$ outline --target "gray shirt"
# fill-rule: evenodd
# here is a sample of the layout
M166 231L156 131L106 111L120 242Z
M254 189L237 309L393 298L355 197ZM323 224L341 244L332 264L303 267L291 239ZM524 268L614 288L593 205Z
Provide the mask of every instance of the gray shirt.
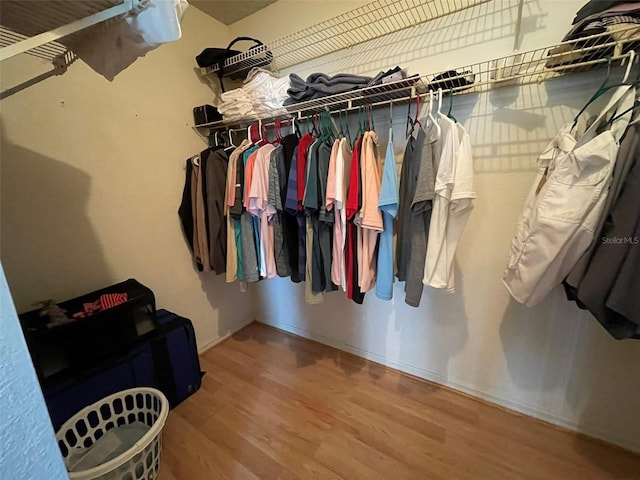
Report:
M427 247L427 242L433 202L435 185L434 164L434 147L438 144L435 129L431 125L426 133L422 132L418 137L422 142L416 178L416 185L414 197L410 208L411 238L410 254L405 287L405 301L409 306L419 307L423 288L423 278Z
M273 226L274 234L274 254L277 274L281 277L286 277L291 275L291 268L289 264L289 256L286 242L284 240L284 229L283 210L280 181L281 175L279 169L283 168L284 164L284 154L283 147L280 145L271 152L268 175L269 183L268 203L274 207L276 211L271 221Z

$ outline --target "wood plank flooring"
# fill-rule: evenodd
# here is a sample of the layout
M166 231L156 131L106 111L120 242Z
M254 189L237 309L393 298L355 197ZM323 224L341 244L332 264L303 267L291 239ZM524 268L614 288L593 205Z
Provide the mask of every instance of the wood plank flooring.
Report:
M475 479L580 479L640 479L640 456L553 427L528 417L516 414L312 341L288 334L265 325L254 323L202 355L201 364L206 373L202 389L170 413L163 434L163 447L160 480L267 479Z

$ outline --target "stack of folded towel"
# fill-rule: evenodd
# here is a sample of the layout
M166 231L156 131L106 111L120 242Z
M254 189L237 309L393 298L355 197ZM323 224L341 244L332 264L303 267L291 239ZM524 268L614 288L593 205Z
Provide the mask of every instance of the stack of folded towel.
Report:
M243 87L226 92L222 94L217 108L225 120L235 120L248 117L261 117L274 116L287 113L283 107L284 101L288 98L287 90L290 86L288 77L280 78L272 72L259 68L254 68L249 73L244 82Z
M223 93L221 94L220 101L217 106L218 110L225 120L235 120L247 117L255 117L256 115L250 98L246 91L242 88L238 88Z

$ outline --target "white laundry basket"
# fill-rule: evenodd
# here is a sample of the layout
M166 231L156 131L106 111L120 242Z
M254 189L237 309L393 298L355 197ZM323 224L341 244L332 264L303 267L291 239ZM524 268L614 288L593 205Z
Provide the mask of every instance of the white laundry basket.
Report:
M68 467L69 454L75 449L89 448L107 431L118 426L140 422L145 424L150 428L132 447L116 457L96 467L81 471L69 472L69 479L74 480L106 479L121 480L152 480L156 478L160 467L161 441L161 433L169 411L169 403L165 396L157 389L141 387L126 390L113 394L81 410L61 426L56 435L61 452Z

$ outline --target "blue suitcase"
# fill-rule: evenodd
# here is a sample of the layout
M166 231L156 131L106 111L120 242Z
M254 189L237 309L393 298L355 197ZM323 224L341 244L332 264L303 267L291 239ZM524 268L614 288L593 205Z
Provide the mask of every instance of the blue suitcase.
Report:
M204 372L201 371L197 349L195 334L191 321L161 308L157 313L156 319L157 327L151 342L158 381L158 388L165 394L172 408L180 403L199 389Z
M43 384L43 392L55 430L78 411L108 395L125 389L142 386L149 386L161 390L169 400L172 409L200 388L203 373L200 369L194 330L190 320L163 309L157 310L156 329L140 343L118 358L112 359L92 369L85 369L81 376L67 376L54 383L50 381Z
M128 353L117 360L90 370L85 370L81 376L69 376L53 386L51 381L43 385L43 393L54 428L56 432L63 423L81 409L109 395L125 389L141 386L157 387L156 369L150 342L131 349Z

